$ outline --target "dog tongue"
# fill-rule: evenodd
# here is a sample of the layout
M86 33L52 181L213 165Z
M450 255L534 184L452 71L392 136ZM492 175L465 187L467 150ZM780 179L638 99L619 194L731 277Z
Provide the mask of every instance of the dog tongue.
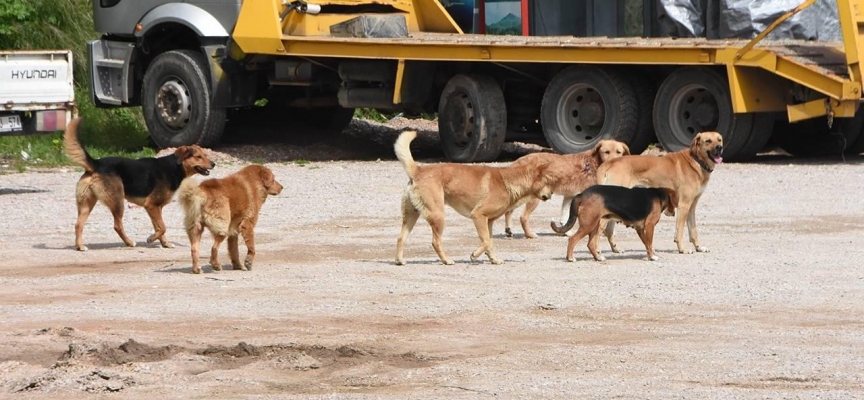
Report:
M723 159L721 156L717 155L712 157L715 164L719 164L722 163Z

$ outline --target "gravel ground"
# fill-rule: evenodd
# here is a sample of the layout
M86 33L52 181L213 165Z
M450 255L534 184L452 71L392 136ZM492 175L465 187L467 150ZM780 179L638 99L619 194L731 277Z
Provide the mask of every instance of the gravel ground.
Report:
M81 170L67 169L0 175L0 207L4 212L0 250L0 398L88 398L114 392L113 398L492 398L810 398L851 399L864 397L864 249L861 244L864 219L861 159L840 162L798 161L771 154L754 163L719 165L699 206L700 234L710 253L681 255L674 252L672 218L661 219L654 242L661 261L648 262L635 232L623 228L616 231L625 254L609 254L606 263L592 262L583 242L578 245L575 264L564 261L566 239L552 235L546 224L558 213L559 197L539 207L533 218L539 239L503 238L503 224L496 225L496 246L504 266L467 260L478 240L470 222L449 210L444 245L457 265L441 266L431 247L429 226L420 221L406 248L407 267L392 264L400 224L399 197L407 178L392 154L392 141L402 127L422 130L415 151L424 162L442 159L428 122L399 120L385 126L357 121L345 137L318 144L236 142L216 150L214 177L223 177L249 162L267 162L287 189L265 204L256 233L259 255L253 272L225 271L193 275L179 207L174 202L164 209L169 235L177 248L163 249L143 242L152 229L143 208L126 209L125 228L139 247L122 248L106 208L97 206L84 231L88 252L73 251L74 187ZM536 146L510 145L508 158L540 149Z

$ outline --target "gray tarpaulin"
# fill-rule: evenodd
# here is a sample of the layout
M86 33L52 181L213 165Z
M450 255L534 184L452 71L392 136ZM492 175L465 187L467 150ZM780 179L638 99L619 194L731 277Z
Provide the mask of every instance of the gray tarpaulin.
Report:
M752 38L786 12L798 6L804 0L657 0L658 22L664 35L676 37L741 38ZM813 5L789 19L775 29L768 37L772 39L800 39L830 41L841 40L841 35L835 0L818 0Z

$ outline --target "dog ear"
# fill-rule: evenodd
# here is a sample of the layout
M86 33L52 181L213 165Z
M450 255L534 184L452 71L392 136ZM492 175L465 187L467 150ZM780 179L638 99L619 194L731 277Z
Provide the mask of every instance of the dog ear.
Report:
M189 157L193 154L194 150L191 146L180 146L175 150L174 154L177 159L177 164L182 164L183 160Z
M696 153L698 153L699 148L699 144L700 146L702 140L702 136L701 132L694 136L694 137L691 144L691 152Z
M271 170L265 167L261 166L259 171L259 175L264 185L268 189L275 184L275 177Z
M631 153L631 152L628 145L624 143L621 143L623 147L624 151L624 155L630 155Z

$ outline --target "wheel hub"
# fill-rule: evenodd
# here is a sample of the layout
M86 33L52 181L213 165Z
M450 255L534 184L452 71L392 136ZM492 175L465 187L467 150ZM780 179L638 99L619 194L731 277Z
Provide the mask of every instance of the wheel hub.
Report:
M586 84L575 84L564 92L557 106L558 123L565 137L574 143L585 144L593 141L599 136L605 122L606 114L606 107L603 99L595 88Z
M670 112L670 125L674 136L682 143L689 143L696 134L705 131L715 131L718 127L720 112L717 100L713 93L700 84L690 84L679 89L672 97Z
M175 78L164 83L157 92L156 106L161 118L167 126L177 129L183 129L189 120L191 113L191 101L189 91L183 83Z
M463 93L458 93L453 96L453 100L447 102L448 107L443 111L448 114L446 120L449 121L449 131L453 133L452 143L460 147L467 147L471 142L475 128L475 119L474 106L469 97Z

